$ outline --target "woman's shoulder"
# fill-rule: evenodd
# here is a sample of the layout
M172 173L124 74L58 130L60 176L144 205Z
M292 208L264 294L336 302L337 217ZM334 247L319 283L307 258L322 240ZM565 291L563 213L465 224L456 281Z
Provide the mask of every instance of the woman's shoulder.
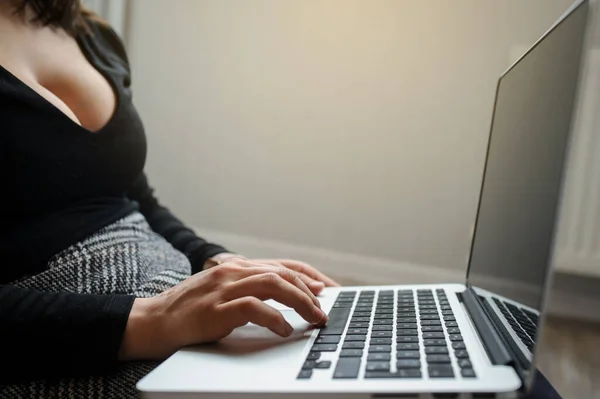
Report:
M80 39L86 41L91 41L95 42L95 45L102 48L106 51L114 53L129 65L129 62L126 49L123 40L115 30L111 27L109 23L92 14L89 14L84 17L90 32L80 34Z

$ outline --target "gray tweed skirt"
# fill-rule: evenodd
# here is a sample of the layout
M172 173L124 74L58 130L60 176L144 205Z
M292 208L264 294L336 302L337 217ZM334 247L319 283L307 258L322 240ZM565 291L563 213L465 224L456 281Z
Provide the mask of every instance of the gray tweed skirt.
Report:
M130 294L140 297L151 297L177 284L190 276L191 267L187 258L151 229L141 213L134 213L113 223L80 242L75 244L51 258L47 270L39 274L23 278L13 284L16 286L50 292L65 292L99 294ZM0 387L0 398L134 398L139 396L134 385L144 376L157 366L158 362L126 362L111 374L86 378L66 378L59 380L48 381L44 380Z

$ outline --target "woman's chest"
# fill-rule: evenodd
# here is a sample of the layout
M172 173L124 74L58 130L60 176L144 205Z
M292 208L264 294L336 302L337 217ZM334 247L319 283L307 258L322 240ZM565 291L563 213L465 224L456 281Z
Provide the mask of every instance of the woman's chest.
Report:
M102 129L110 120L115 110L117 103L117 97L113 87L107 78L89 62L74 38L57 37L50 35L41 35L33 48L24 49L20 52L12 52L0 53L0 64L24 84L37 93L38 96L63 113L65 117L90 132L96 132Z

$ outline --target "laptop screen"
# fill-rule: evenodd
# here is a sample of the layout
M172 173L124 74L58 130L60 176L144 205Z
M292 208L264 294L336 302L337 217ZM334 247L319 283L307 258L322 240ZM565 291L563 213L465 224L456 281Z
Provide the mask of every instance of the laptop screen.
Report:
M588 2L579 2L554 26L517 62L499 79L481 194L467 277L468 284L500 295L540 311L546 279L549 274L555 223L561 190L561 181L575 99L588 10Z

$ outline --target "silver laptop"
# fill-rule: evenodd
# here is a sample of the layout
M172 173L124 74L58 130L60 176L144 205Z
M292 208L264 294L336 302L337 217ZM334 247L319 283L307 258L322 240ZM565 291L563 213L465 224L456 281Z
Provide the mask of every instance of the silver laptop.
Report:
M579 77L589 8L588 0L579 0L516 62L499 78L468 270L464 284L366 286L325 289L320 298L323 309L330 315L327 327L314 330L293 310L273 301L267 302L279 310L296 330L291 337L282 338L252 323L237 329L218 343L187 348L176 353L139 381L137 388L145 398L260 398L271 397L302 398L310 397L347 398L395 397L435 393L490 393L496 396L509 397L530 386L535 365L534 360L546 296L551 279L551 259L563 171Z

